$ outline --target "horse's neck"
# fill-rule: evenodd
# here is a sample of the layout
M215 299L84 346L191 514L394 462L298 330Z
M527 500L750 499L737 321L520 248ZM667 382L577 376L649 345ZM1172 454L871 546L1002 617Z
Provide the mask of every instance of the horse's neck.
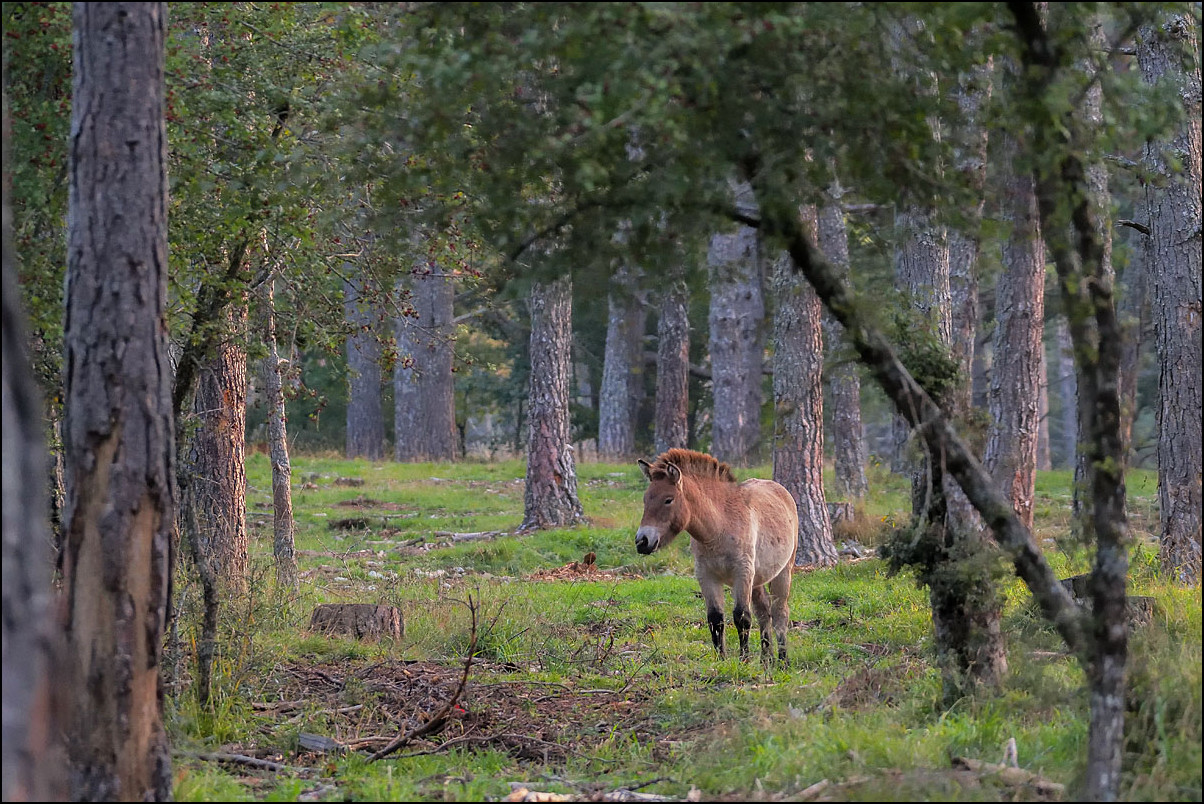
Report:
M690 497L690 520L685 528L691 537L703 543L710 542L724 531L723 513L723 502L731 492L717 483L708 481L691 480L692 487Z

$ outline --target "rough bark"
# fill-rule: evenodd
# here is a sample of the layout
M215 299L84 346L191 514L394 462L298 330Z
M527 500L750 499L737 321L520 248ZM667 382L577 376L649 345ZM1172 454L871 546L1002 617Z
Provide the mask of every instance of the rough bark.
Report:
M1013 227L1003 248L1003 270L998 279L996 294L996 326L992 348L993 359L988 401L991 420L984 461L999 485L1011 498L1021 520L1027 528L1032 528L1038 428L1039 371L1044 313L1044 248L1032 178L1012 172L1007 181L1007 210ZM1003 149L1011 161L1015 155L1015 143L1006 143Z
M4 135L3 262L2 419L3 503L3 684L2 801L60 801L68 796L67 775L59 736L65 724L62 634L54 625L52 587L54 538L48 523L46 485L48 461L42 434L42 402L26 351L27 333L10 247L11 221L8 187L9 122L7 98L4 103Z
M400 461L451 461L458 456L458 433L455 422L453 329L454 279L449 274L423 267L414 269L411 275L414 315L400 317L396 323L399 360L394 374L395 400L395 460Z
M760 447L760 413L763 396L761 367L764 353L764 308L762 268L755 229L740 224L734 231L712 235L707 257L710 273L709 348L712 376L712 454L720 460L737 465L746 465L757 460ZM747 185L740 185L736 193L738 205L751 212L754 208Z
M373 302L373 291L368 280L355 274L355 266L345 263L343 267L349 279L344 282L344 315L350 331L345 344L348 375L347 379L348 397L346 416L345 451L347 458L364 458L374 461L383 459L385 438L381 395L380 340L373 330L377 323Z
M771 282L777 306L774 314L773 335L774 340L773 373L774 408L773 479L785 487L794 498L799 518L797 565L832 566L838 561L823 486L823 373L822 305L805 278L790 270L789 261L783 254L774 263ZM814 233L817 223L815 206L804 209L804 224Z
M182 504L185 510L185 520L193 526L189 535L199 563L209 563L219 586L219 596L237 597L246 592L249 572L249 540L246 522L245 438L247 381L245 340L247 320L246 291L240 291L226 310L224 339L217 344L215 353L198 374L192 409L195 427L185 460L188 485Z
M655 406L655 449L657 455L671 448L686 448L688 444L689 323L687 306L688 288L680 276L670 276L662 293L658 326L657 375Z
M608 300L608 317L599 400L598 438L597 446L600 459L618 462L629 460L635 454L635 421L633 415L631 385L632 377L638 366L642 377L643 356L642 347L635 338L636 325L641 322L636 314L639 302L634 293L634 278L628 269L620 269L613 278Z
M264 338L268 351L262 366L266 398L268 403L268 432L272 473L273 519L273 552L278 586L285 589L298 590L298 574L294 539L295 525L293 515L291 491L291 463L289 454L287 432L287 410L283 388L283 377L288 361L280 357L277 342L274 287L274 279L269 279L263 283L261 291L266 317Z
M569 418L569 364L572 326L571 309L571 279L562 278L549 283L536 283L532 288L529 301L531 322L529 400L529 435L523 521L519 530L559 527L585 522L583 510L577 495L577 484Z
M1200 39L1196 20L1189 14L1174 14L1160 26L1143 29L1137 54L1146 82L1172 81L1179 92L1186 118L1170 141L1149 143L1145 156L1146 166L1159 180L1147 184L1147 204L1152 243L1152 260L1149 266L1152 290L1151 310L1160 365L1158 423L1159 494L1161 527L1160 556L1163 568L1181 583L1198 585L1201 575L1201 398L1201 223L1201 106ZM1195 54L1188 73L1179 68L1181 47ZM1172 159L1182 164L1182 170L1172 170Z
M868 482L865 471L867 452L861 412L860 376L855 365L844 358L839 351L842 334L841 325L825 312L824 317L824 338L829 364L828 374L831 403L831 425L834 462L835 493L842 500L861 500L868 494ZM847 281L849 266L848 235L838 189L819 210L817 240L819 249Z
M74 68L69 175L68 258L66 292L63 432L66 475L62 616L66 634L71 716L67 739L75 800L168 800L172 794L171 759L163 723L159 664L170 595L170 544L175 515L176 484L171 372L166 339L167 203L164 67L167 8L161 3L82 3L74 6Z

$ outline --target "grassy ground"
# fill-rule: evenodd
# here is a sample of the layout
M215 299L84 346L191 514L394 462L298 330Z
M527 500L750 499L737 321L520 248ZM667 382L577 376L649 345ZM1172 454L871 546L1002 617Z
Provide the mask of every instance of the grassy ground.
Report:
M252 596L227 606L212 701L199 707L190 683L198 588L182 576L181 656L167 702L179 800L498 800L510 795L512 784L589 799L622 788L685 799L950 800L1072 799L1086 749L1087 709L1081 669L1035 612L1021 583L1009 583L1005 618L1010 672L1003 690L939 709L926 594L908 577L889 577L875 557L794 575L788 670L718 658L711 649L685 536L663 553L639 557L633 544L644 480L635 465L579 465L579 492L590 525L514 536L523 508L522 462L395 465L300 457L293 468L302 586L298 596L282 595L272 582L270 471L264 455L248 462L248 503L256 567ZM1136 471L1128 478L1135 535L1131 593L1156 597L1156 617L1132 636L1132 687L1123 790L1132 801L1201 799L1201 609L1199 589L1179 590L1159 579L1150 531L1157 522L1156 476ZM401 642L365 642L311 635L307 629L313 605L327 601L398 605L406 623ZM1069 537L1070 474L1039 474L1036 530L1060 574L1086 571L1090 556ZM878 473L855 535L870 545L892 521L906 521L906 492L898 478ZM469 599L477 609L476 654L467 685L442 727L376 763L367 754L420 725L455 693L472 633ZM1060 794L955 767L955 756L999 763L1013 738L1020 767L1068 789ZM321 735L360 750L322 753L301 748L302 735ZM267 760L284 766L266 771L217 759L222 752ZM437 533L494 531L496 539L449 544ZM739 475L770 476L765 466ZM592 551L595 564L573 565Z

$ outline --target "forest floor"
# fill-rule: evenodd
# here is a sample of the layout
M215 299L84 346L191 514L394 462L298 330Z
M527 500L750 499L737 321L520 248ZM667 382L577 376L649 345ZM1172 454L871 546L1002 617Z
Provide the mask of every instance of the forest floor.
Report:
M720 659L712 648L685 538L649 557L633 550L644 482L637 466L579 464L579 492L589 524L515 535L523 513L522 462L401 464L298 457L293 476L301 591L294 594L275 588L271 556L270 471L264 455L248 463L248 503L255 571L250 596L227 605L210 701L197 704L191 650L196 638L198 587L181 569L179 638L168 643L168 712L179 800L517 800L674 801L719 800L1074 800L1085 752L1088 710L1081 669L1037 613L1023 584L1004 574L1009 673L1002 689L941 708L926 595L909 576L890 576L873 551L895 524L907 521L904 481L883 471L873 472L871 494L836 540L848 548L834 568L796 571L791 594L790 668L763 668L756 655L746 664L736 658L734 629L728 628L729 657ZM1130 515L1135 535L1130 592L1155 598L1154 619L1132 635L1124 790L1126 800L1200 800L1201 790L1201 606L1199 589L1182 590L1160 579L1152 536L1157 520L1156 476L1139 471L1129 474ZM1070 536L1070 473L1039 473L1036 532L1061 578L1088 570L1091 555ZM364 640L309 632L310 613L323 602L397 606L405 620L402 639ZM738 471L739 477L769 476L768 466Z

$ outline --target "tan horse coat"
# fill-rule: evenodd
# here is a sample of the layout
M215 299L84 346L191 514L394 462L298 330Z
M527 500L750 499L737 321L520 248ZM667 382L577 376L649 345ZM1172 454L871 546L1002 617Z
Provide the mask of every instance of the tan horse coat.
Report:
M751 624L750 610L756 613L761 634L762 659L772 660L770 630L776 634L779 660L786 662L785 640L789 612L788 601L798 537L797 503L785 488L772 480L756 479L737 482L729 466L704 453L672 448L651 462L637 461L650 483L644 495L644 513L635 539L638 552L648 554L668 544L683 529L690 535L696 575L705 603L714 646L724 655L724 586L731 586L734 602L733 617L739 638L742 659L748 657L748 637Z

